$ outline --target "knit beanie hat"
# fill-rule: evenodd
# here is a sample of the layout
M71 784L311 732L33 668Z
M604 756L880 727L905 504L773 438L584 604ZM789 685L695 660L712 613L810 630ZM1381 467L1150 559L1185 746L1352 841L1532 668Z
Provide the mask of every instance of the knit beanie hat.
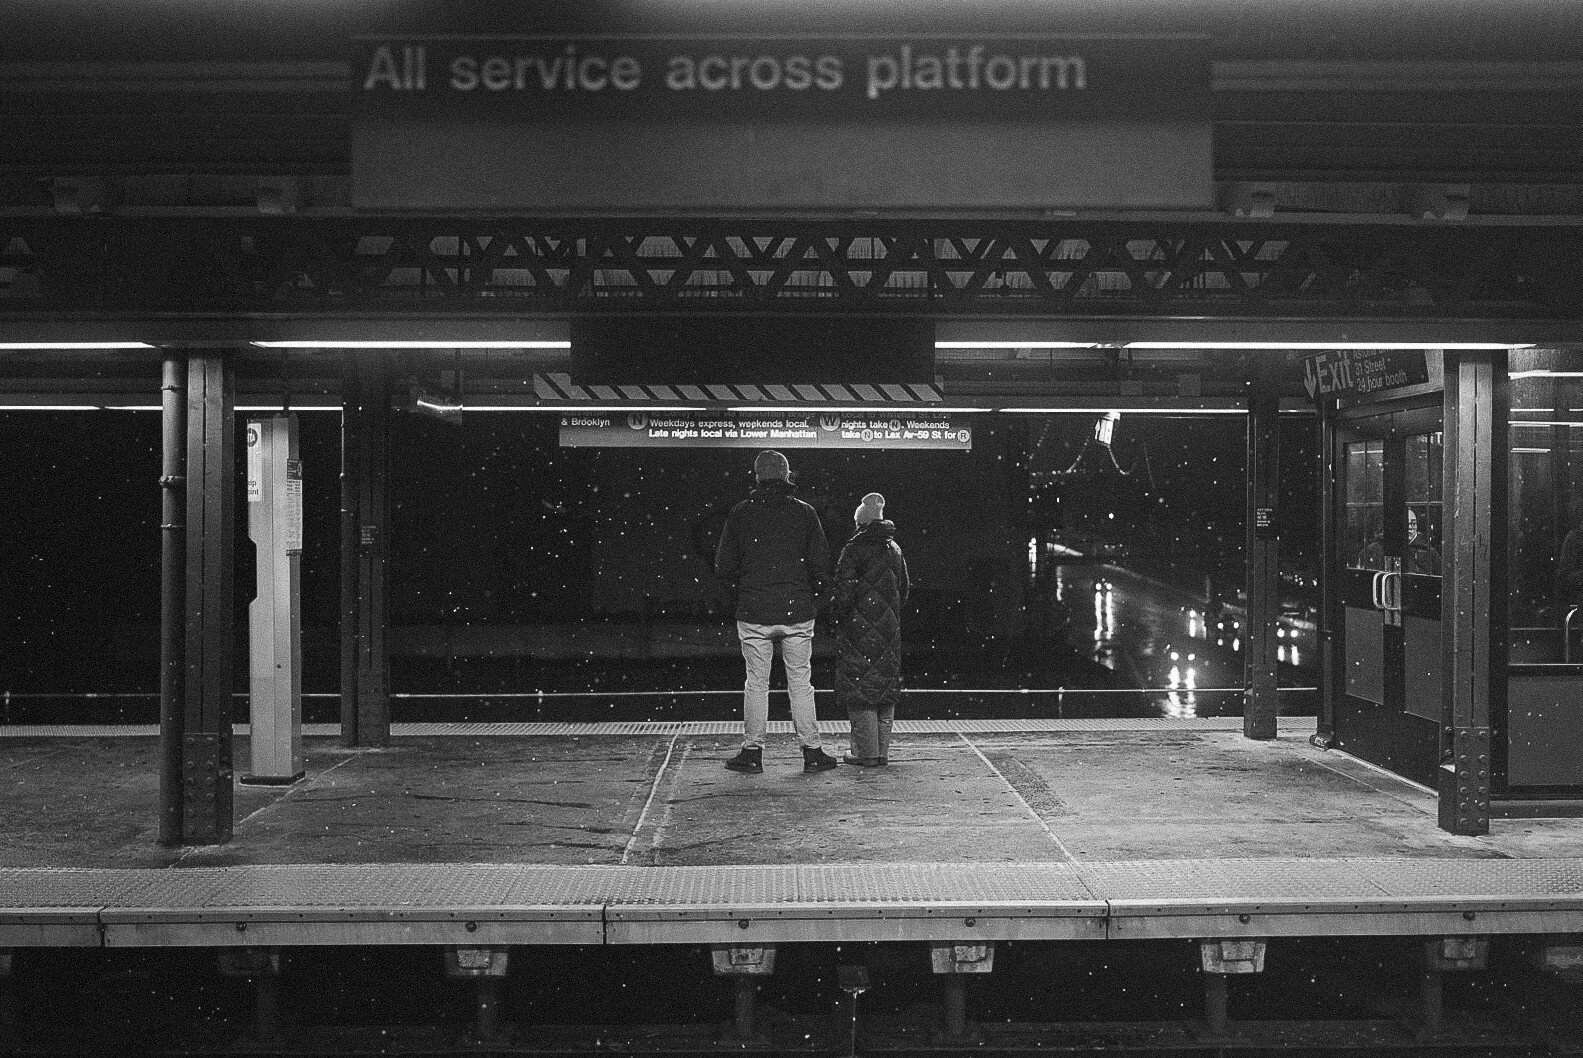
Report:
M854 513L854 520L859 527L873 521L883 519L885 500L880 493L870 493L865 495Z
M775 480L789 481L790 470L788 460L782 453L772 450L765 450L758 453L754 465L755 478L760 481Z

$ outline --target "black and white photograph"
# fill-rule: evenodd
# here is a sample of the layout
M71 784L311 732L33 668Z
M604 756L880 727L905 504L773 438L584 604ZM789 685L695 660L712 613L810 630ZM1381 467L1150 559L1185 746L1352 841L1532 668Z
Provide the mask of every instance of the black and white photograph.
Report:
M1070 1056L1555 1058L1583 1054L1583 0L0 0L0 1055L927 1058Z

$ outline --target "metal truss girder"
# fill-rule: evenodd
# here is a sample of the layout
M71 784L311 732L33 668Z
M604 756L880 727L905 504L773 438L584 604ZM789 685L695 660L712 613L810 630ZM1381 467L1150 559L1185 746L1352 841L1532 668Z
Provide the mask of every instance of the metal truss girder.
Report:
M1568 319L1583 315L1583 232L1552 227L1431 228L1401 225L1287 225L1268 223L869 221L864 222L277 218L185 220L110 218L0 220L0 311L331 311L365 309L565 312L600 311L855 311L911 314L1082 315L1368 316Z

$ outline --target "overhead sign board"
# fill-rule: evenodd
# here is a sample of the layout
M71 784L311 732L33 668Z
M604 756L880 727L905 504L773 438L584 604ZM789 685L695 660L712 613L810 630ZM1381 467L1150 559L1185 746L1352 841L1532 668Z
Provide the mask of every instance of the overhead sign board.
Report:
M392 37L360 41L354 60L354 205L380 209L518 209L607 212L664 209L860 208L897 209L1205 208L1212 205L1209 54L1203 39L1190 36L1039 36L931 37Z
M972 428L966 417L923 410L874 413L812 410L794 413L665 412L570 412L562 416L558 439L561 447L666 448L753 448L892 449L952 451L971 451Z
M1419 349L1338 349L1303 357L1304 384L1311 400L1317 402L1325 398L1334 398L1343 403L1367 399L1383 392L1430 382L1430 372L1425 352Z

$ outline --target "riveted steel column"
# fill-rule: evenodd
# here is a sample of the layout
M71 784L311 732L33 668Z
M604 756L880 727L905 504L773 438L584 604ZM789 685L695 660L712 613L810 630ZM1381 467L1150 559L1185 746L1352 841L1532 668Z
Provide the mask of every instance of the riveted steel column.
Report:
M1201 968L1204 976L1205 992L1205 1030L1202 1038L1208 1040L1224 1039L1229 1035L1230 1021L1228 1009L1229 975L1263 973L1267 941L1262 939L1200 940Z
M446 976L453 979L470 979L474 982L475 1016L474 1030L477 1041L482 1042L500 1039L502 1035L499 1019L499 999L500 983L507 974L509 965L509 949L502 947L451 947L445 951Z
M348 350L343 355L341 435L339 562L340 566L340 703L341 743L347 746L358 746L357 682L359 529L357 476L360 420L357 415L357 353Z
M220 971L224 976L251 980L254 986L255 1009L254 1014L254 1043L265 1043L278 1040L281 1034L280 993L282 962L280 948L242 948L220 949L218 957Z
M1334 743L1336 704L1346 685L1343 653L1336 647L1341 605L1336 575L1342 566L1338 553L1338 453L1333 401L1327 398L1322 400L1319 433L1320 483L1320 581L1321 591L1319 641L1320 698L1317 713L1316 732L1309 741L1318 748L1329 749Z
M765 1046L769 1042L758 1030L756 1019L756 994L759 978L774 973L776 949L773 945L748 946L714 945L711 952L714 975L731 978L734 983L733 1020L723 1036L724 1041L743 1046Z
M185 699L182 738L182 844L216 844L231 840L233 803L231 735L235 622L233 599L235 506L234 365L227 350L193 352L188 361L187 418Z
M357 352L348 356L343 399L343 576L342 681L343 741L349 745L380 746L388 744L390 721L386 599L389 549L388 453L391 414L387 367L380 355ZM348 584L348 568L356 580ZM348 505L352 516L348 527Z
M993 941L973 943L931 941L930 945L931 969L937 975L942 975L943 995L942 1027L935 1037L935 1043L963 1046L983 1043L982 1034L968 1021L966 986L969 974L989 974L993 969L995 945Z
M1444 974L1451 971L1482 970L1487 966L1490 938L1486 936L1454 936L1423 940L1423 969L1420 979L1420 1018L1418 1037L1423 1043L1432 1041L1444 1032Z
M1441 597L1443 666L1441 763L1438 775L1439 823L1443 829L1462 836L1488 832L1492 780L1492 717L1504 714L1507 658L1506 543L1507 506L1506 473L1509 392L1505 351L1449 351L1445 354L1444 445L1445 566Z
M161 540L160 715L160 746L161 752L159 844L176 847L182 843L183 744L185 673L185 601L186 414L187 364L185 355L171 354L164 357L162 389Z
M1244 659L1244 736L1253 739L1275 739L1278 711L1277 627L1279 618L1279 551L1275 522L1280 458L1279 397L1261 371L1250 400L1246 426L1246 471L1247 478L1245 522L1246 643Z

